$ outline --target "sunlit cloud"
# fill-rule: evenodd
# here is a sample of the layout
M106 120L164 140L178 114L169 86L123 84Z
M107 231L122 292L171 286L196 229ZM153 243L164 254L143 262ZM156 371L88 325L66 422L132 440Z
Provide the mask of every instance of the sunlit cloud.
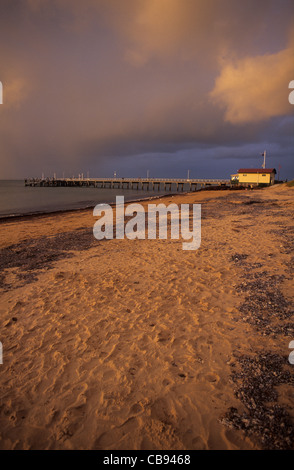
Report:
M18 108L29 98L30 90L30 85L25 79L21 78L14 77L9 80L5 81L4 86L3 84L5 99L4 103L5 105L5 109L10 108Z
M220 104L225 110L225 120L234 124L243 124L249 122L256 122L288 114L292 112L288 102L288 87L289 77L294 76L294 47L292 46L274 54L267 54L260 56L248 57L232 62L224 62L219 76L217 77L214 88L210 95L213 101Z

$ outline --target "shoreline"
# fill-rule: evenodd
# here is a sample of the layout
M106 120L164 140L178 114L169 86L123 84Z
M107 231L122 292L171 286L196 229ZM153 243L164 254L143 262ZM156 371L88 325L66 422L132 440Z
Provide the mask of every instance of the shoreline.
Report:
M6 215L0 216L0 224L3 222L7 222L16 220L21 219L26 219L37 217L43 217L61 214L89 211L89 210L93 210L95 206L90 205L90 206L71 209L61 209L52 211L38 212L34 212L23 214L16 214ZM170 193L156 196L151 196L144 198L126 200L125 203L129 203L149 201L150 200L164 198L170 196L174 196L178 193ZM101 204L107 204L111 206L111 207L115 206L115 202L109 203L111 202L98 203ZM180 194L188 194L186 191ZM194 191L197 192L199 191Z
M50 216L57 214L78 212L87 211L92 209L96 206L89 205L91 206L73 208L67 209L61 209L44 211L40 211L30 212L23 214L0 215L0 224L16 220L28 218ZM164 198L174 196L184 195L210 191L242 191L246 188L239 189L233 188L221 188L217 187L215 188L204 188L197 190L193 192L186 191L182 192L174 192L176 193L169 192L165 194L144 197L142 198L131 199L125 200L125 203L143 202L151 200ZM104 202L100 204L107 204L111 206L111 207L115 206L115 202Z
M1 378L0 449L195 450L246 450L291 448L294 444L293 367L287 362L288 346L294 332L291 316L293 301L292 257L294 204L292 188L271 187L261 191L202 191L164 195L176 203L202 203L202 244L195 252L183 252L180 240L95 240L91 231L95 220L90 209L21 219L0 224L1 239L2 291L0 339L3 345L3 361Z
M0 233L6 227L13 227L13 231L9 239L5 236L0 238L0 249L6 247L8 242L11 245L17 244L20 240L30 240L30 233L34 233L36 238L41 237L49 237L66 232L66 226L73 230L80 230L87 228L92 231L94 224L97 219L93 216L93 208L91 208L63 211L26 216L13 217L6 220L0 221ZM157 201L170 199L170 202L174 202L180 204L183 198L188 199L192 202L199 203L208 199L216 197L221 197L233 192L229 190L225 191L203 190L190 193L173 193L154 197ZM143 198L135 202L140 202L145 208L152 199L152 195L151 198ZM110 206L115 208L115 203L110 204ZM42 220L45 225L40 226ZM125 201L125 205L129 203L129 201Z

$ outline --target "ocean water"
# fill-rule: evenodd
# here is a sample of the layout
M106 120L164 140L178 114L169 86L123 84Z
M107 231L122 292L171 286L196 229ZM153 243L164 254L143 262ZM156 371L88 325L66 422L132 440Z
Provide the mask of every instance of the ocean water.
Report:
M154 191L110 189L79 187L25 187L23 180L0 180L0 217L23 215L27 214L42 213L93 207L97 204L102 203L114 203L118 194L124 196L126 201L136 200L156 196L167 194L167 192L161 191Z

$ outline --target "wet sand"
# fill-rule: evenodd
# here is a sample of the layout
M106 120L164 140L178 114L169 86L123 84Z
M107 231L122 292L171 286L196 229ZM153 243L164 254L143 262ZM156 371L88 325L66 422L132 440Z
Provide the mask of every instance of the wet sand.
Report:
M1 223L1 319L0 340L3 345L3 363L0 367L0 449L180 449L271 449L293 448L294 436L293 366L288 361L290 341L294 339L293 312L293 241L294 189L279 185L271 188L251 191L206 191L162 198L162 203L202 203L202 244L197 251L182 251L182 240L95 240L93 233L94 218L91 210L25 218Z

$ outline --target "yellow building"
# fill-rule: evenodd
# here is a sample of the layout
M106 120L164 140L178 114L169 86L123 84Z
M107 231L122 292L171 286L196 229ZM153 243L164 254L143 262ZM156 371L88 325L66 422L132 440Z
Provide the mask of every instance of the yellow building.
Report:
M260 168L258 169L239 169L237 174L231 175L231 182L236 183L240 185L247 186L270 185L274 184L276 171L275 169L266 169Z

